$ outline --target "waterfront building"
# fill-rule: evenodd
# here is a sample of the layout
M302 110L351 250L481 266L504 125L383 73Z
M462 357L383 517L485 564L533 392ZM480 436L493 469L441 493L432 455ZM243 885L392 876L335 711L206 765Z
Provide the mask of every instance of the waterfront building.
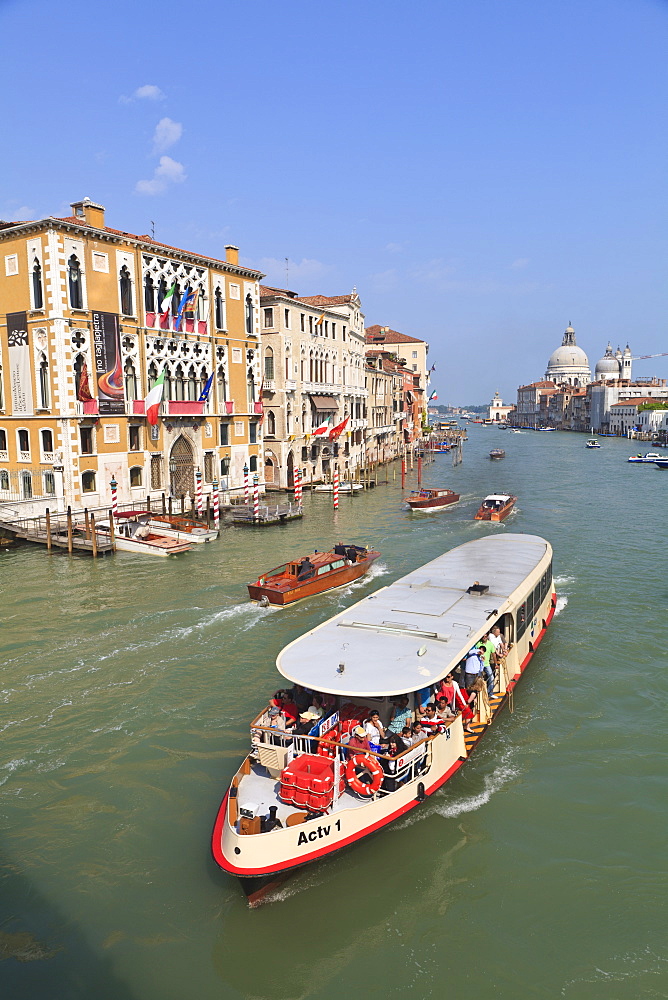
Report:
M519 387L517 391L517 406L512 418L512 424L516 427L535 427L540 425L541 419L545 419L546 409L547 404L545 400L558 391L558 387L551 381L543 380Z
M380 350L386 350L395 355L413 376L413 383L412 388L419 397L420 409L419 426L426 422L429 373L427 358L429 346L426 341L398 332L386 326L372 325L366 329L367 350L371 351Z
M609 341L604 355L597 363L595 367L595 381L615 381L621 379L632 382L632 356L628 343L623 353L619 347L614 355Z
M508 420L509 416L515 409L515 404L504 405L497 389L490 404L488 414L488 419L494 423L505 422Z
M550 357L544 377L545 381L551 381L557 384L567 384L578 387L587 385L591 380L591 373L587 356L583 350L577 346L575 332L570 323L564 333L561 346L554 351Z
M661 429L664 419L665 409L645 408L657 406L656 399L647 396L630 399L625 399L611 405L609 423L610 433L628 437L652 438Z
M225 261L170 246L147 235L135 235L106 225L104 207L86 199L73 203L70 217L0 223L3 261L0 274L0 503L21 515L39 512L46 508L107 506L111 502L110 481L116 479L120 502L164 494L177 497L194 492L197 469L208 492L216 479L226 488L241 487L244 466L258 473L262 446L260 383L259 272L240 265L237 247L227 246ZM164 395L157 426L146 423L144 396L164 371ZM199 399L208 384L208 398Z
M366 373L370 419L367 440L367 459L372 462L386 462L403 454L405 447L421 437L424 409L424 394L419 384L420 378L391 351L366 348Z
M264 407L264 475L266 484L286 488L294 486L294 469L298 467L305 482L330 480L336 464L342 477L355 475L364 462L367 419L364 365L364 317L356 290L347 295L301 297L293 291L263 285L260 289L262 338L264 358L262 392ZM315 430L327 423L331 432L315 435ZM345 427L339 432L333 431L345 421Z
M639 378L632 382L626 380L616 379L602 380L588 385L588 394L590 398L590 429L595 432L606 433L622 433L613 429L613 409L618 402L635 401L644 398L655 400L668 399L668 388L665 380L653 377ZM614 423L615 427L621 427L622 421L616 417Z

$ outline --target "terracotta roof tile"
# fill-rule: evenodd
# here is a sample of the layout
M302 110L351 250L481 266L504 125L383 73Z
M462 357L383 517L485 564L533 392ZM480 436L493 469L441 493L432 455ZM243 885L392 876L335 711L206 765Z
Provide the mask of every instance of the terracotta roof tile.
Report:
M307 304L318 306L336 305L343 304L350 302L353 297L352 292L346 295L332 296L317 295L305 297L301 297L300 300Z
M406 335L394 330L377 325L373 325L365 329L366 343L426 343L426 341Z

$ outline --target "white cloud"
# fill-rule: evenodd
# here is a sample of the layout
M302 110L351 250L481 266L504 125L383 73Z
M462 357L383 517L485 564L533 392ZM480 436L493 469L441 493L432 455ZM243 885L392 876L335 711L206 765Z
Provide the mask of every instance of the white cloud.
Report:
M165 95L157 85L146 84L136 89L130 97L123 95L119 99L120 104L128 104L132 103L136 100L150 100L157 101L165 99Z
M156 167L153 177L149 180L141 180L136 183L135 192L139 194L155 195L164 193L171 184L182 182L187 178L182 164L168 156L161 156L158 167Z
M510 266L511 269L523 269L527 267L529 263L529 258L518 258L511 263Z
M403 245L399 243L395 242L391 242L386 244L384 248L387 252L394 254L399 253L403 251Z
M304 258L300 261L288 260L288 280L290 288L295 289L298 284L326 274L332 270L332 266L315 259ZM265 274L269 283L274 283L281 288L286 286L286 259L271 258L262 258L255 266Z
M182 124L174 121L168 117L164 117L158 123L155 129L153 140L153 153L160 153L164 152L178 141L181 137L183 130Z
M36 213L34 209L26 205L21 205L15 200L6 201L0 208L0 219L7 221L27 221L31 220L35 217Z

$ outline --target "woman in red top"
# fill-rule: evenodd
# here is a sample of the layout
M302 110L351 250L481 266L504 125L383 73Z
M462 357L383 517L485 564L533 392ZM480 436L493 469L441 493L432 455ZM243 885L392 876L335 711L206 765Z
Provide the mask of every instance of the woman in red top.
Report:
M461 689L455 681L452 673L449 673L440 686L439 693L445 698L452 709L456 712L461 712L464 724L464 732L471 732L469 723L473 716L473 710L471 702L475 701L475 695Z

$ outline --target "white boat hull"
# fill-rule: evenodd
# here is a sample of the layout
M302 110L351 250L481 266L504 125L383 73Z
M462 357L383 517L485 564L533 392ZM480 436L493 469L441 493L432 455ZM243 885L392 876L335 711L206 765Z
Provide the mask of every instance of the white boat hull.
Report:
M209 530L202 528L195 528L190 532L182 531L169 526L162 522L152 520L149 522L152 530L166 536L185 543L202 544L212 541L219 537L219 532L216 530Z

